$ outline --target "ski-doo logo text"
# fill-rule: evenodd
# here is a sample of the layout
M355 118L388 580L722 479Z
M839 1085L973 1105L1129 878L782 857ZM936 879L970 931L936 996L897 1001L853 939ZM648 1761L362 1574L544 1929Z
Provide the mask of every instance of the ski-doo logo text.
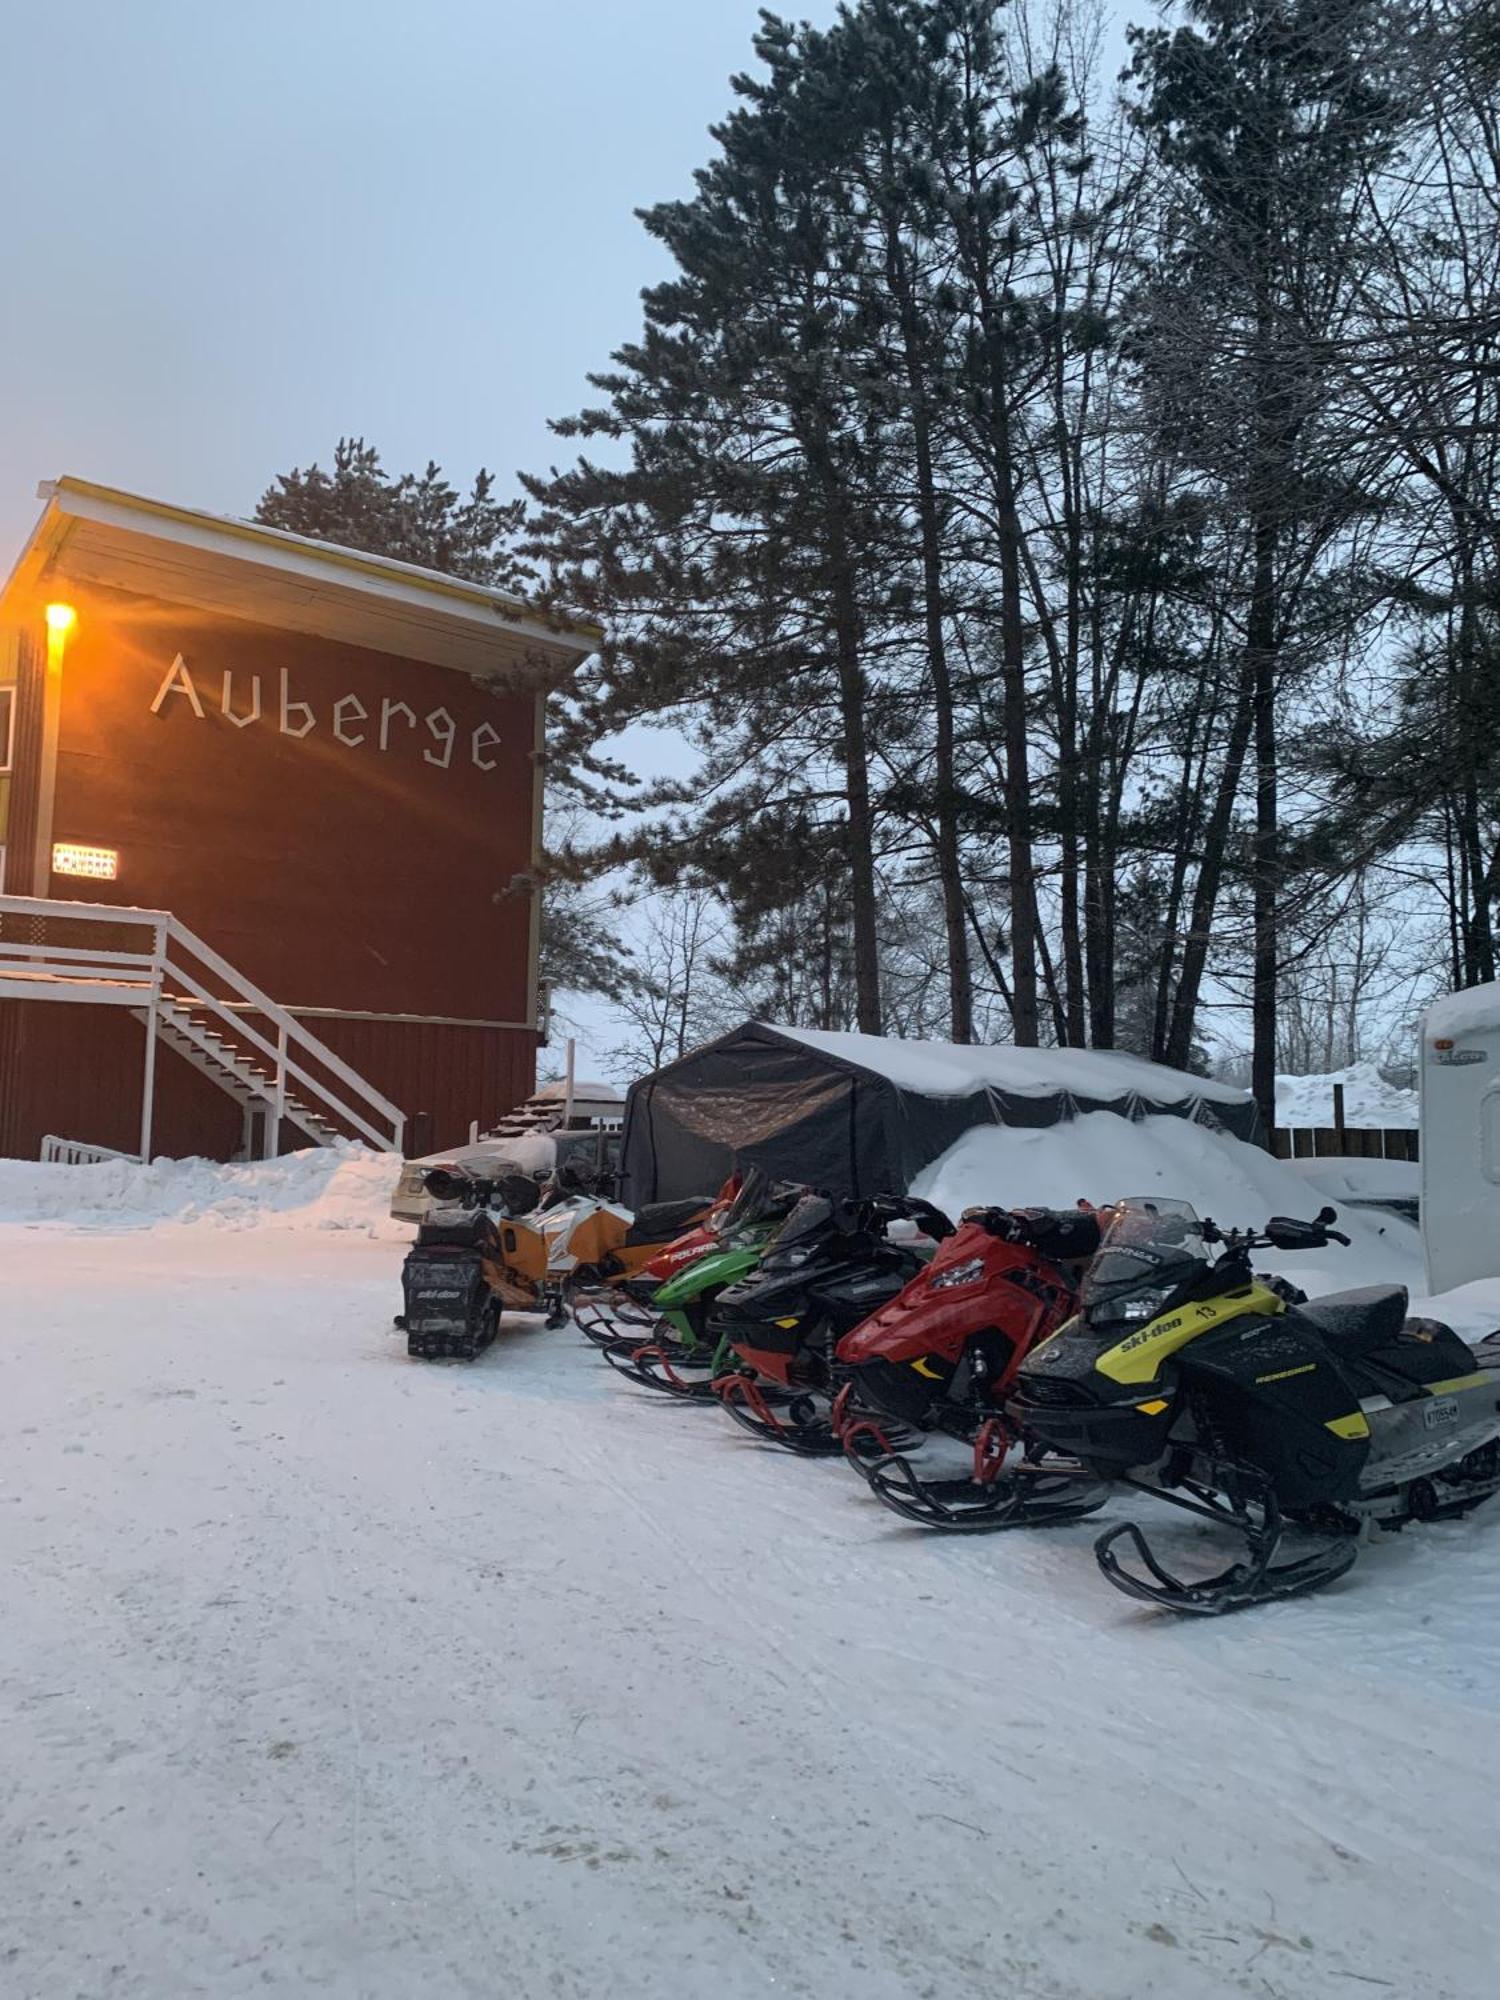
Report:
M499 768L493 753L502 744L499 732L485 721L464 732L446 707L437 707L421 717L405 702L383 697L375 709L354 693L346 693L332 702L329 724L334 740L352 750L367 744L383 753L406 740L421 744L422 760L444 771L466 761L485 773ZM263 709L262 678L258 673L246 676L249 685L236 692L234 672L226 670L218 678L216 707L238 730L261 724L295 740L306 737L318 727L319 718L310 703L292 697L289 669L281 668L275 706ZM204 699L182 654L176 654L149 706L152 714L163 715L173 697L188 707L195 719L208 719Z

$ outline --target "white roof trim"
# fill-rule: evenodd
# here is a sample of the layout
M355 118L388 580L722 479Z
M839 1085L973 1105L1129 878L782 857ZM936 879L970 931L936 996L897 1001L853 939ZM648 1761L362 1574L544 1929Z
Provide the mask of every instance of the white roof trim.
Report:
M48 505L6 581L5 591L65 539L68 520L87 521L307 582L361 592L394 608L449 620L478 632L502 633L579 661L595 650L600 636L594 630L554 627L532 613L521 600L482 585L381 556L325 543L265 525L178 507L66 477L41 489Z

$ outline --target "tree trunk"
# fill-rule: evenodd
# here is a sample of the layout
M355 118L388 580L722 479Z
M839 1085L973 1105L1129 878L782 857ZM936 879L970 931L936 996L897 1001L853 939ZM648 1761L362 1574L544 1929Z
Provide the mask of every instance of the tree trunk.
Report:
M887 280L898 300L912 425L923 577L925 638L934 703L934 752L936 853L948 964L950 1034L954 1043L967 1044L973 1040L973 987L959 838L954 703L945 632L941 528L934 475L927 387L910 277L896 224L888 220L886 244Z
M1011 1010L1016 1045L1036 1046L1039 1039L1039 995L1036 944L1038 913L1032 844L1032 815L1020 547L1022 530L1017 505L1009 420L1002 381L995 384L996 465L998 477L998 527L1001 580L1001 638L1008 866L1012 953Z
M1254 929L1252 1003L1252 1090L1268 1135L1275 1126L1280 863L1276 706L1276 528L1263 514L1255 523L1252 591L1247 624L1248 658L1254 713L1256 818L1252 860Z
M860 657L858 612L842 520L834 508L830 520L833 567L833 602L849 838L850 912L852 924L857 1020L860 1033L882 1034L882 1012L878 932L878 904L874 859L874 817L871 800L865 706L867 687Z
M1248 668L1243 675L1211 815L1203 833L1202 852L1188 932L1184 940L1182 966L1173 1007L1166 1057L1169 1064L1184 1069L1190 1063L1198 1004L1224 868L1226 843L1254 724L1253 684Z

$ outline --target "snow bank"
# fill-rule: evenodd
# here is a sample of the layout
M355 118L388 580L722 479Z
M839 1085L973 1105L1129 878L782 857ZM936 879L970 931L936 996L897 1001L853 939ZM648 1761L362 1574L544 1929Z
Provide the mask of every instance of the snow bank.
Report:
M1397 1088L1384 1081L1374 1063L1365 1062L1325 1074L1302 1076L1280 1075L1277 1079L1277 1124L1283 1128L1330 1128L1334 1125L1333 1086L1344 1085L1345 1124L1356 1128L1417 1128L1419 1121L1419 1100L1417 1091Z
M1019 1094L1045 1096L1065 1092L1105 1101L1138 1096L1169 1104L1198 1100L1243 1105L1249 1094L1240 1088L1112 1051L1020 1048L1008 1045L962 1045L810 1029L763 1022L774 1032L887 1078L900 1087L933 1096L966 1096L987 1086Z
M123 1160L75 1166L0 1159L0 1223L31 1225L56 1224L93 1231L114 1231L168 1224L191 1224L230 1229L269 1227L303 1230L348 1230L375 1237L406 1238L410 1228L389 1218L389 1205L401 1163L395 1156L348 1144L302 1151L271 1161L229 1166L199 1158L157 1160L145 1165Z
M1288 1161L1283 1163L1327 1200L1371 1202L1401 1200L1414 1202L1420 1199L1420 1165L1414 1161L1329 1156Z
M1136 1121L1097 1111L1049 1128L984 1127L970 1131L915 1181L911 1190L953 1217L967 1206L980 1204L1070 1206L1081 1198L1097 1203L1125 1196L1154 1194L1184 1200L1224 1227L1262 1226L1271 1214L1314 1214L1321 1200L1288 1166L1256 1147L1186 1119L1165 1115ZM1399 1283L1420 1292L1423 1278L1419 1232L1393 1214L1351 1210L1341 1213L1339 1225L1352 1238L1351 1247L1286 1257L1286 1275L1311 1293L1371 1283Z
M1490 982L1452 993L1433 1003L1425 1015L1422 1027L1423 1042L1439 1037L1456 1039L1467 1034L1479 1033L1500 1027L1500 982Z

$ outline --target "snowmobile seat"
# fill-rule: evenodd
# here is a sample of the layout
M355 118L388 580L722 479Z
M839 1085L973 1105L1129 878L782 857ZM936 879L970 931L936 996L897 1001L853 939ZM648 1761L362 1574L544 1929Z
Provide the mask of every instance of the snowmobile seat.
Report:
M1331 1347L1344 1353L1368 1354L1395 1341L1405 1324L1408 1299L1407 1289L1400 1285L1373 1285L1326 1295L1297 1308Z
M636 1213L625 1240L627 1246L670 1241L690 1228L710 1205L710 1198L705 1196L646 1205Z
M490 1244L494 1235L493 1223L487 1213L480 1211L460 1218L430 1218L419 1225L417 1242L425 1248L442 1247L480 1249Z

